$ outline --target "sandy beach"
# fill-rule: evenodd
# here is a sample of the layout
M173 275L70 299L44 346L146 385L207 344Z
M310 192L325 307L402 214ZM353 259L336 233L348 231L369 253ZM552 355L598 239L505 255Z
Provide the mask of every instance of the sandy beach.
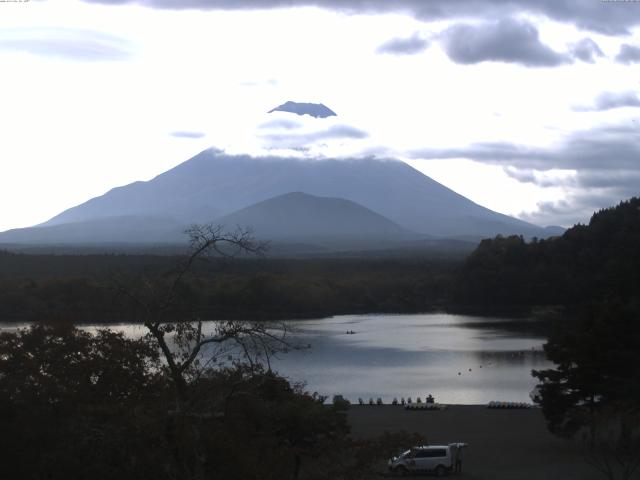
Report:
M462 474L457 476L471 480L517 479L522 480L594 480L605 478L586 462L586 456L579 444L557 438L547 431L543 415L539 409L509 410L488 409L479 405L453 405L442 411L408 411L400 406L363 406L355 405L350 408L349 419L354 437L366 438L387 432L417 432L425 436L430 444L446 444L459 441L468 443Z

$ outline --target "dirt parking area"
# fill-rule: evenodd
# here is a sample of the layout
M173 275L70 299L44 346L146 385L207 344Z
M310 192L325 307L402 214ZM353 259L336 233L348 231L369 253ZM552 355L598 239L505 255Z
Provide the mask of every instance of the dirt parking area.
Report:
M400 406L356 406L350 408L349 419L354 437L368 437L380 435L385 432L417 432L425 436L430 444L446 444L454 442L465 442L470 444L465 453L463 471L459 478L490 480L506 479L533 480L596 480L605 478L586 462L586 455L578 443L557 438L547 431L543 415L539 409L508 410L488 409L483 406L449 406L445 411L409 411Z

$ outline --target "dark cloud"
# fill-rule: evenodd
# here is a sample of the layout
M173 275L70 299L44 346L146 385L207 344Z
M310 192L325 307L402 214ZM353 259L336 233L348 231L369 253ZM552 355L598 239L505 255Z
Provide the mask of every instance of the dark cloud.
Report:
M567 196L563 201L539 204L538 212L520 217L534 223L567 225L587 220L594 210L610 206L624 199L640 193L640 129L632 124L627 126L612 126L575 132L560 144L550 148L526 147L506 142L478 143L463 148L449 149L423 149L412 153L413 158L430 159L465 158L484 163L503 166L506 173L520 182L533 184L543 187L562 187ZM543 173L552 170L575 170L575 175L555 176Z
M368 137L368 133L357 128L346 125L334 125L327 129L318 131L295 134L268 134L261 137L270 143L271 148L298 148L320 141L338 139L363 139Z
M444 149L421 149L411 153L414 158L432 159L463 158L499 165L540 170L562 169L625 170L640 170L640 129L633 125L623 126L604 127L592 130L574 132L561 144L553 148L545 148L521 146L506 142L490 142L476 143L464 148Z
M597 43L590 38L584 38L571 46L570 49L571 54L576 58L584 62L591 63L595 62L595 57L603 57L604 54L600 48Z
M508 142L478 142L467 147L442 149L425 148L411 152L411 156L415 158L426 159L435 159L466 158L485 163L516 166L520 168L531 168L547 170L559 167L552 165L553 155L550 151L534 147L519 146Z
M640 47L634 46L627 44L623 44L620 49L620 50L615 59L617 62L627 64L640 63Z
M416 32L411 37L403 38L394 38L384 43L377 48L377 53L383 54L406 55L414 55L423 52L429 45L429 41Z
M541 175L537 175L533 169L523 168L516 168L508 166L503 169L508 176L522 183L531 183L541 187L548 187L557 186L564 181L563 185L572 184L572 178L564 179L551 178Z
M170 133L171 136L179 138L183 138L196 139L201 138L205 136L205 133L193 131L175 131Z
M534 223L569 226L579 222L586 222L594 211L614 205L623 200L638 195L640 182L640 170L613 171L599 170L578 170L575 175L552 178L533 174L532 170L522 170L507 168L505 170L509 176L524 183L531 183L541 187L562 187L566 195L562 200L554 202L540 202L536 212L520 215L521 218Z
M628 192L624 196L637 196L640 192L640 169L636 170L605 172L601 171L597 172L591 171L585 171L580 173L576 179L577 186L588 188L610 189L613 188Z
M489 22L478 25L464 24L457 24L444 31L441 37L444 44L445 51L452 61L462 64L474 64L487 61L494 61L519 64L530 67L550 67L572 62L568 55L556 52L540 41L538 31L535 26L528 22L511 19L504 19L494 22Z
M632 170L609 171L605 170L580 170L576 171L575 175L568 175L552 177L544 175L536 174L534 170L528 169L520 169L511 167L507 167L503 170L511 177L522 183L530 183L542 187L566 187L583 191L591 191L595 189L615 193L617 198L624 198L638 195L640 187L640 169Z
M606 188L602 189L571 190L565 198L556 202L547 201L538 203L536 212L519 214L519 218L532 223L546 225L561 225L567 227L580 223L587 224L593 213L604 208L610 207L637 194L639 190L628 190L616 188Z
M537 184L537 178L534 173L534 170L530 169L520 169L508 166L510 167L504 167L505 173L512 178L513 178L522 183L532 183Z
M556 202L538 202L536 211L531 213L522 213L517 216L523 220L536 224L543 225L559 225L568 227L577 223L584 223L588 217L584 214L576 216L576 205L569 201L565 200L561 200Z
M596 98L593 106L582 106L574 107L573 110L578 111L602 111L625 107L640 107L640 99L636 93L631 91L627 91L625 92L604 92L599 95Z
M580 28L613 35L628 34L630 28L640 24L640 4L635 2L609 2L597 0L392 0L214 0L84 0L91 3L118 4L134 3L152 7L170 9L218 9L237 10L316 6L348 13L406 13L424 21L461 18L495 18L522 13L541 14L557 21L573 24Z
M513 178L522 183L528 183L543 187L566 187L586 190L591 189L601 189L628 192L628 196L638 195L640 187L640 168L636 170L606 171L608 170L577 170L575 175L550 176L538 173L532 169L523 169L511 167L505 167L504 170L509 177Z
M55 28L25 28L23 29L8 29L0 30L0 49L18 51L46 57L54 57L80 61L107 61L127 59L130 55L129 47L126 41L117 37L99 32L79 29Z

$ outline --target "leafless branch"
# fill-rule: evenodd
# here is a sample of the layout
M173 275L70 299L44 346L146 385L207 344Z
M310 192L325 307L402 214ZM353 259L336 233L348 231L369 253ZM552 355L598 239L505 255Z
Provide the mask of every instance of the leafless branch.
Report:
M119 291L144 312L143 323L165 357L165 365L175 383L178 394L184 400L189 379L199 378L203 370L209 367L210 361L205 362L203 367L198 361L205 348L216 345L212 357L238 348L243 359L252 364L265 360L271 370L271 358L275 353L296 348L287 338L287 328L280 328L278 333L267 324L235 321L215 322L215 332L205 333L201 319L190 318L175 307L181 299L181 286L186 282L187 276L196 276L196 262L210 254L225 258L232 258L240 254L262 255L268 244L256 241L250 229L238 227L235 231L228 232L220 225L194 225L185 232L190 236L189 252L184 260L172 272L154 277L144 276L137 281L137 288L128 287L122 282L117 282Z

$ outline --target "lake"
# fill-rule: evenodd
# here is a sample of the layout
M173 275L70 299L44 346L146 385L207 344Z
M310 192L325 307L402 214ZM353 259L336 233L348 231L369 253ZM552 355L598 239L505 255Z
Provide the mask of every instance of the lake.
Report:
M282 354L272 362L273 368L293 381L305 381L307 390L331 396L341 394L353 402L380 397L388 404L395 397L424 397L430 393L440 402L462 404L483 404L492 400L509 401L530 401L529 393L537 383L531 375L531 369L542 369L551 366L541 349L545 338L534 329L525 328L529 323L516 320L435 313L403 315L353 315L286 322L296 330L296 341L305 344L311 344L311 348ZM122 324L111 327L138 337L144 330L140 325ZM16 326L0 325L3 330ZM98 326L86 326L90 330Z
M441 403L480 404L493 400L510 401L530 401L529 394L537 382L531 375L531 370L551 367L541 348L545 340L541 335L512 328L514 322L506 319L496 319L444 314L422 314L417 315L367 315L339 316L312 321L300 321L292 322L305 342L311 343L311 349L282 355L274 364L276 369L293 380L306 380L308 390L328 395L341 394L352 401L381 397L387 404L395 397L424 397L430 393Z

